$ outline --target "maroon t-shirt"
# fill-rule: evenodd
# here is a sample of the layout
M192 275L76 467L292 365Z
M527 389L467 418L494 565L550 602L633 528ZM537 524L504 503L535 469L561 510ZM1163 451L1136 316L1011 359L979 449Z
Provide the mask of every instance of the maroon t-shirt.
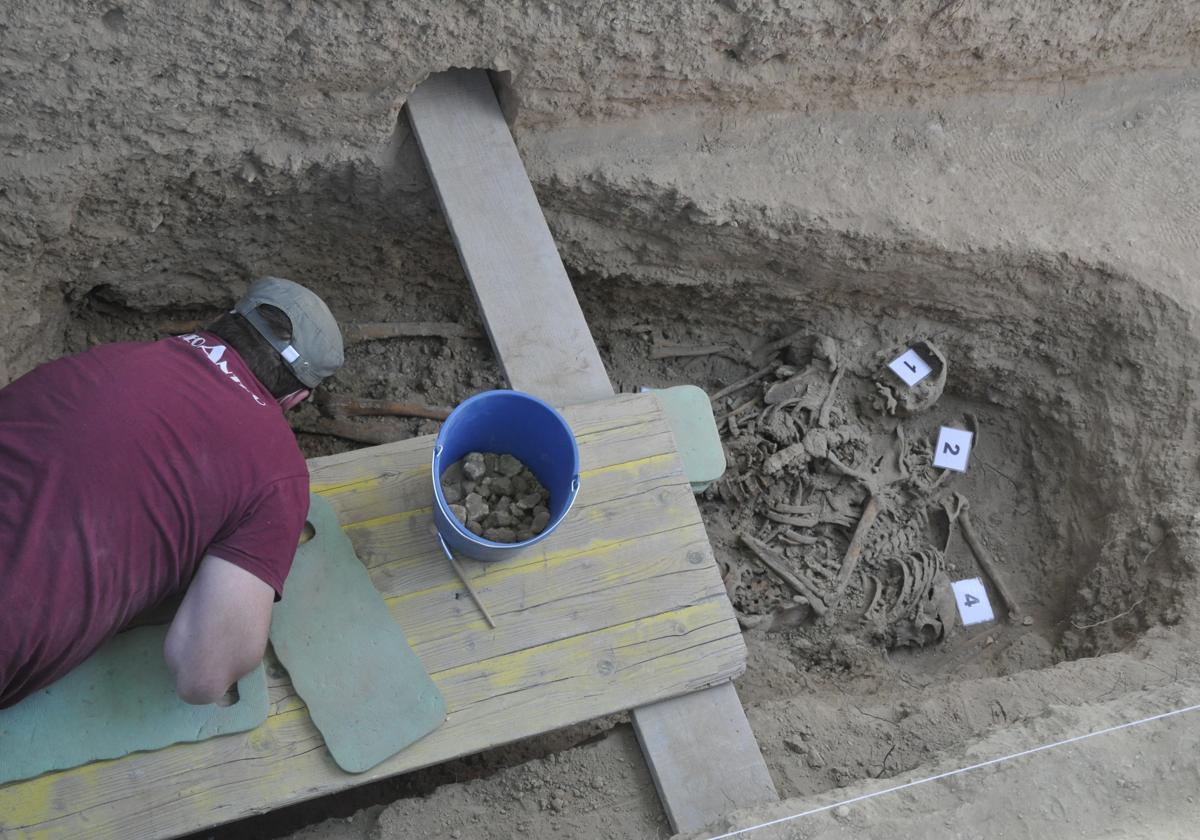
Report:
M205 554L214 555L252 572L281 594L308 509L308 467L281 410L233 350L209 333L146 342L111 344L43 365L0 390L0 709L63 676L142 611L185 589Z

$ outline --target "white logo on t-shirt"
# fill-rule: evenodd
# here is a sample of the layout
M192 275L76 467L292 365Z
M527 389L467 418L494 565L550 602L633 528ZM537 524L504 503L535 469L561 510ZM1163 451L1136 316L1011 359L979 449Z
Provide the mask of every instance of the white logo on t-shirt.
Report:
M225 345L211 345L201 336L194 334L189 334L177 337L192 346L197 348L223 373L234 383L245 391L260 405L269 405L262 398L248 388L240 378L230 370L223 358L227 349Z

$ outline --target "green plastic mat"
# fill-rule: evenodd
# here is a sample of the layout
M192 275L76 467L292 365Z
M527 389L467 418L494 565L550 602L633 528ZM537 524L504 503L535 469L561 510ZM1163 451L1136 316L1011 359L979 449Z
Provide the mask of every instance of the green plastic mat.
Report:
M673 433L689 481L694 493L701 493L724 473L727 463L708 394L698 387L691 384L660 389L642 388L658 397Z
M298 549L282 601L275 605L270 632L272 644L338 766L349 772L365 772L440 726L446 716L445 702L353 550L330 505L318 495L312 495L308 520L316 534Z
M0 713L0 783L35 777L50 771L66 769L97 760L115 758L135 752L250 730L265 721L269 710L265 673L261 665L238 683L239 700L228 706L186 704L178 699L162 653L167 626L145 626L118 634L67 676Z

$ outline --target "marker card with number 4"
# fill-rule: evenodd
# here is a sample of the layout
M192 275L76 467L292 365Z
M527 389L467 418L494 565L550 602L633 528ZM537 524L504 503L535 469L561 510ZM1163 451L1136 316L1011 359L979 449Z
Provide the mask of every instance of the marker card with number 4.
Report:
M972 578L952 582L952 587L962 621L965 626L993 620L994 614L985 588L980 578Z
M941 427L932 464L936 467L965 473L970 452L973 438L973 432L947 427Z

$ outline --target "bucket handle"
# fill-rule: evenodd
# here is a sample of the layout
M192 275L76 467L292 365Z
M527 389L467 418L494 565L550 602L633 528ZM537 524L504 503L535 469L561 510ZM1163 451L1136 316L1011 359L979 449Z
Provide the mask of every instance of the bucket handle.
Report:
M547 525L547 530L552 530L569 515L578 494L580 487L580 478L576 474L572 479L568 496L566 503L560 515Z

